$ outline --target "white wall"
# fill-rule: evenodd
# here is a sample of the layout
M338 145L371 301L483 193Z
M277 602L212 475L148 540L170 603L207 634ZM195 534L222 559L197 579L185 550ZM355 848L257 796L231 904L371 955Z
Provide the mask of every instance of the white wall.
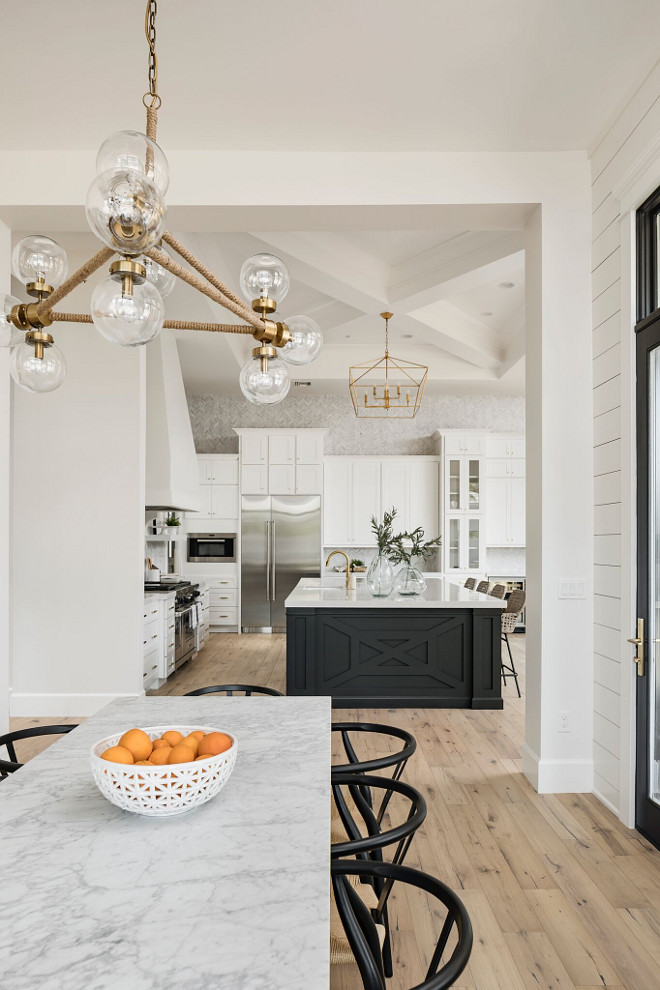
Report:
M53 332L66 357L69 372L59 391L39 396L15 388L13 437L14 449L13 498L13 652L11 714L34 716L84 716L92 713L116 695L141 693L143 547L144 543L144 350L109 345L91 326L54 325ZM85 290L78 291L78 306Z
M11 380L9 374L9 350L0 348L0 734L8 731L10 660L11 599L10 578L10 524L11 502ZM7 226L0 222L0 293L10 293L11 233Z
M634 346L634 210L660 183L660 64L649 76L591 153L592 193L592 241L594 473L594 736L595 792L629 825L634 824L634 709L635 677L631 646L625 640L634 633L636 616Z

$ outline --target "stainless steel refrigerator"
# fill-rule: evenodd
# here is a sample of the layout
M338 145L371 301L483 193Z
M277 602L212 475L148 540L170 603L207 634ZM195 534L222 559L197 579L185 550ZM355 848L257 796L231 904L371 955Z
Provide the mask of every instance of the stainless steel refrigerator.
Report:
M242 629L246 632L285 632L284 601L302 577L319 577L321 560L321 496L273 496L243 496L241 523L241 581Z

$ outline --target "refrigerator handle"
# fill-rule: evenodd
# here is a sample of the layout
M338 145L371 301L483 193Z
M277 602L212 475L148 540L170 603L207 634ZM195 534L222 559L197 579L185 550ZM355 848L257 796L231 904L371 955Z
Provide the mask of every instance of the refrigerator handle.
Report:
M265 521L266 533L267 564L266 569L266 601L270 602L271 598L270 593L271 558L270 521Z
M274 519L271 523L271 541L272 547L271 551L272 571L271 582L272 596L271 600L274 602L276 599L276 558L275 545L275 523Z

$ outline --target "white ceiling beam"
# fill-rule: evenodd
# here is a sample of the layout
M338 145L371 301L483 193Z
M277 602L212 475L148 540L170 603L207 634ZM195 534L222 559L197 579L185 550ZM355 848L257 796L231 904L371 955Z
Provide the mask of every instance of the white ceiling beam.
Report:
M502 378L521 361L524 360L526 349L525 330L524 328L510 340L505 350L504 356L498 372L498 377Z
M503 235L499 232L469 232L405 260L392 269L389 290L389 298L392 304L410 311L492 281L517 269L524 270L523 238L519 231Z

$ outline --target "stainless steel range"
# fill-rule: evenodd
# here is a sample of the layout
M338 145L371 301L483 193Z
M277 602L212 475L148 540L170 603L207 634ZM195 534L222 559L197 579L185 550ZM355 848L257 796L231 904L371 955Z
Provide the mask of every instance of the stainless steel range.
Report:
M175 669L177 669L189 660L194 655L197 648L197 628L198 624L197 601L200 595L199 586L190 582L161 582L159 583L145 583L145 590L175 590Z

